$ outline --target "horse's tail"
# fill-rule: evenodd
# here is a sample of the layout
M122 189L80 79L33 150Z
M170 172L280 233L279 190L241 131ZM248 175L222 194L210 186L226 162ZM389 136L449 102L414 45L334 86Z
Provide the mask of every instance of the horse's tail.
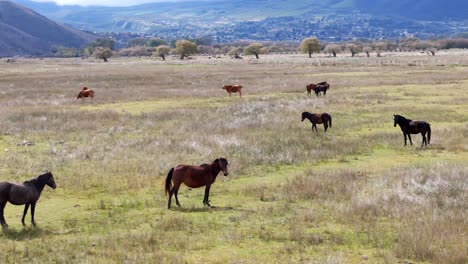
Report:
M332 118L330 114L329 116L329 123L330 129L332 126Z
M172 187L172 177L174 169L175 168L171 168L166 178L165 188L166 196L169 193Z
M427 124L428 126L428 132L427 130L428 134L428 138L427 136L428 142L428 144L430 144L431 134L431 128L429 123Z

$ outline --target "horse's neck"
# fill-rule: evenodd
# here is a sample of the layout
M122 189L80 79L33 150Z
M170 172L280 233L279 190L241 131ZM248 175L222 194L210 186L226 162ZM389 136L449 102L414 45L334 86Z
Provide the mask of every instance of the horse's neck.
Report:
M209 170L213 175L215 177L218 175L221 170L217 164L211 164L211 166L209 166Z
M40 180L34 179L33 180L26 182L31 184L39 191L37 192L41 193L45 186L45 183L38 181Z

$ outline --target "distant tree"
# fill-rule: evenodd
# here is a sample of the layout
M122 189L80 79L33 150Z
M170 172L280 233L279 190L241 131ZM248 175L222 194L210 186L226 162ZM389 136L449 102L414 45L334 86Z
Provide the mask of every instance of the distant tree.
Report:
M156 48L156 52L153 53L153 56L161 57L164 61L165 59L165 57L170 53L171 49L169 46L163 45L161 45Z
M239 55L242 54L243 50L243 48L241 47L234 47L232 48L231 48L227 54L233 58L237 59L241 59L243 58Z
M109 61L107 59L111 57L113 55L111 49L107 48L100 47L96 47L94 51L93 56L98 59L103 59L104 63L105 62Z
M307 53L309 54L309 58L311 58L312 53L319 53L321 47L319 41L316 39L318 38L305 38L301 43L299 47L299 50L303 53Z
M337 53L341 53L342 51L342 47L340 45L334 44L330 44L325 47L325 52L330 53L334 56L332 57L336 57Z
M269 47L269 53L278 53L282 54L284 50L283 47L278 46L274 45L274 46Z
M133 38L128 41L127 45L128 49L130 47L141 46L145 46L147 42L148 41L144 38Z
M370 57L370 52L374 51L372 50L374 49L370 46L365 46L364 48L363 46L363 51L365 52L367 57Z
M99 38L89 45L93 48L100 47L107 48L111 50L114 50L115 45L115 41L113 39L107 38Z
M419 39L412 37L411 38L407 38L402 40L399 42L399 46L401 50L412 51L415 49L415 43L419 42Z
M162 45L166 45L168 44L165 40L157 38L152 38L146 42L146 46L151 47L157 47Z
M199 52L196 44L190 41L186 40L180 40L176 42L176 45L175 52L180 55L180 59L184 59L185 57L189 55L198 53Z
M348 43L350 44L346 44L346 47L350 52L352 56L353 57L357 54L363 51L363 49L362 45L353 43Z
M263 47L264 46L260 43L252 43L244 49L244 55L255 55L256 59L259 59L259 54L261 54L261 50Z

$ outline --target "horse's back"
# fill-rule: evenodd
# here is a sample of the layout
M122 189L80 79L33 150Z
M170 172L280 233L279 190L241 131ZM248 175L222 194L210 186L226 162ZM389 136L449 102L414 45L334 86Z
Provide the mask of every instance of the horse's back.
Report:
M237 92L242 89L242 85L224 85L223 88L224 89L231 92Z
M191 165L186 165L180 164L182 165L177 165L174 169L173 176L173 180L182 182L189 187L193 188L197 188L206 185L207 182L206 177L205 166L203 165L199 166Z

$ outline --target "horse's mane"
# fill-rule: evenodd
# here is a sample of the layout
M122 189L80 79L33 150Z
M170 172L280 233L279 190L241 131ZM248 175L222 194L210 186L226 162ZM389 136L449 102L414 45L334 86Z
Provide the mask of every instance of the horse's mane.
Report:
M25 184L32 183L33 184L37 182L38 181L37 178L33 178L35 179L31 179L23 182L23 184Z

